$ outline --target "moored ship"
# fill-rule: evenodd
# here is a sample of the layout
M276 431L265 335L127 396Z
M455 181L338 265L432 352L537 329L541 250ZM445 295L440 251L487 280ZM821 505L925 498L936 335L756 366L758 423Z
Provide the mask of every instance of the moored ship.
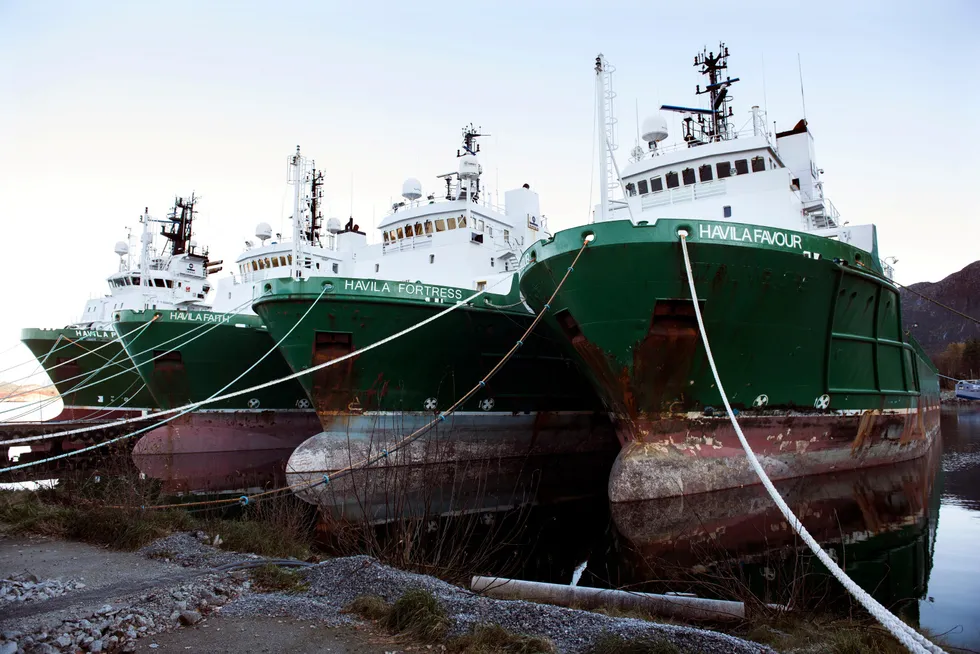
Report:
M120 257L119 270L106 278L111 294L88 301L78 322L60 329L30 328L22 330L21 340L31 350L59 392L64 408L54 420L104 419L108 420L141 415L155 408L156 404L112 329L111 322L115 312L128 309L173 310L202 307L211 288L207 277L211 269L207 248L199 248L194 240L190 216L196 199L193 195L188 198L176 198L174 207L166 219L159 220L151 218L147 209L139 219L143 227L139 260L133 265L129 242L119 241L114 252ZM154 247L151 223L163 224L159 235L167 240L160 252Z
M939 390L935 367L903 326L898 289L890 280L892 268L879 257L876 226L844 224L824 192L808 123L803 119L791 129L770 136L763 112L753 106L750 131L738 134L731 124L730 87L739 80L724 77L729 51L722 45L718 53L702 52L694 62L707 79L708 108L660 107L683 115L683 142L664 148L668 125L661 114L645 121L643 133L650 152L638 148L621 177L622 199L613 202L607 179L614 139L609 135L610 72L602 55L597 60L597 115L607 143L600 165L602 199L592 224L567 230L531 245L522 257L521 290L532 309L541 309L588 236L593 238L551 306L547 323L588 376L614 422L622 447L609 481L610 500L616 502L686 495L758 483L724 408L707 359L688 286L681 234L686 235L695 287L717 367L748 442L773 480L917 458L927 451L939 431Z
M213 305L164 311L144 310L116 312L113 326L131 354L139 372L160 408L177 408L288 376L292 372L276 349L276 342L251 307L254 295L271 280L292 275L295 269L308 273L332 268L351 258L366 236L353 225L341 229L336 219L332 219L328 234L322 234L323 219L321 209L323 174L312 167L302 179L296 179L292 240L273 233L268 222L255 227L259 245L247 240L245 249L236 259L232 275L218 280ZM245 395L208 404L172 419L140 440L134 453L143 459L156 454L171 456L203 453L281 450L282 461L302 441L319 431L319 422L301 385L296 381L286 381ZM301 158L299 147L289 161Z
M357 355L301 377L324 431L297 448L287 467L292 483L315 480L381 452L390 453L371 470L375 482L384 485L386 473L431 464L484 461L551 453L599 451L615 443L610 426L588 384L550 336L532 332L506 366L421 441L400 449L401 439L438 417L495 366L534 320L520 298L515 267L524 245L544 227L537 194L526 186L505 192L505 209L483 200L476 128L464 128L458 172L442 176L446 185L445 201L423 195L419 181L410 178L403 187L404 198L381 223L382 243L358 250L356 258L334 275L301 274L269 281L253 305L295 372L351 354ZM356 487L361 474L330 483L332 491L341 483ZM300 495L317 504L322 486ZM365 349L405 330L395 341L370 350ZM459 308L422 326L454 305Z

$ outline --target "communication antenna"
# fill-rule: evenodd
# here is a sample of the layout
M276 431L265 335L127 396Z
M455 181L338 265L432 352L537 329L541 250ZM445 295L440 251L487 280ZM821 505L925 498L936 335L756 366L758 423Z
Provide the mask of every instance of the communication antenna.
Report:
M798 52L798 66L801 92L801 96L803 115L804 121L806 121L806 115L805 100L803 79L800 54Z

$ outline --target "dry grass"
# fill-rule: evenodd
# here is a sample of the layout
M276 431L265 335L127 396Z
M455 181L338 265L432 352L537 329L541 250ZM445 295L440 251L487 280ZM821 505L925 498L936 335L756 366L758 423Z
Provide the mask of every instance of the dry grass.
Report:
M292 594L301 593L309 589L309 585L301 571L288 569L272 564L267 564L250 570L250 576L256 589L265 592L280 592Z
M424 643L436 643L444 639L448 631L449 621L444 611L432 594L419 588L408 591L397 600L382 620L382 625L391 633L403 635Z
M492 624L476 625L471 633L454 639L447 646L448 651L454 654L554 654L557 650L552 642L545 637L515 634L498 625Z
M385 600L379 596L375 595L360 595L344 608L344 612L356 614L366 619L373 620L381 620L387 616L391 608Z
M625 639L619 635L607 634L599 638L590 651L590 654L682 654L686 651L666 639L651 637L631 639Z

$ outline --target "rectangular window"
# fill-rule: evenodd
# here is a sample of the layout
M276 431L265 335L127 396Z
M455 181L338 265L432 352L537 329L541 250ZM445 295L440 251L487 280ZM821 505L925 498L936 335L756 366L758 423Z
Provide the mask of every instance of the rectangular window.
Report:
M426 220L425 223L424 228L425 234L429 235L433 233L433 228L432 221L430 220Z
M460 216L457 220L457 227L461 228L461 229L466 227L467 223L466 217L464 216ZM452 229L452 227L449 228ZM451 220L453 219L448 219Z
M389 241L389 236L387 231L383 232L383 241L384 243L388 243Z
M478 291L482 291L486 289L486 281L478 281L476 290Z
M393 229L389 231L389 241L393 241L397 240L398 236L396 231L397 230Z
M487 225L487 234L492 237L493 236L492 225L488 224Z
M404 238L404 233L403 228L399 227L396 230L397 235L398 239L400 239Z
M726 218L730 218L732 215L732 210L730 205L725 205L723 208L723 216Z
M735 170L737 175L748 174L749 170L748 167L748 163L746 159L735 160Z
M730 177L732 173L731 166L730 162L720 162L716 164L716 168L717 178L720 179Z
M752 172L760 172L765 170L765 159L760 156L756 156L751 161L751 166Z
M640 195L644 195L649 193L648 183L647 180L639 180L638 185L638 191Z
M695 172L693 168L687 168L682 171L682 177L684 185L688 185L693 184L696 182Z
M505 229L503 233L503 238L505 243L509 243L510 242L509 237L509 230Z
M705 182L712 181L713 178L711 164L704 164L699 167L699 174L701 182Z
M259 263L255 260L252 260L251 262L251 266L253 271L257 271L259 269L258 264Z
M173 280L167 279L165 282L167 288L173 288Z
M165 286L163 280L158 278L154 278L153 283L154 281L154 286L160 288L164 288Z
M430 254L429 258L430 264L434 264L434 260L435 256L434 254Z
M627 195L631 197L636 195L636 185L632 182L625 184L625 188Z
M654 193L663 191L664 188L663 183L663 179L659 176L650 179L650 192Z
M413 226L410 224L405 226L405 233L406 237L411 237L414 235L413 230Z
M289 265L292 265L293 263L293 258L292 254L289 254L288 257Z
M481 232L485 231L484 230L484 221L482 220L478 220L477 223L477 230Z
M442 219L437 219L435 222L435 228L437 232L440 232L445 231L446 227L445 225L445 221Z
M339 271L339 264L337 263L332 263L332 272L336 275Z
M375 271L376 273L379 272L379 268L380 266L379 264L375 264Z
M447 225L449 230L453 230L456 229L456 219L454 218L448 218L447 221ZM465 218L461 218L461 220L464 224L465 226Z
M677 188L679 185L679 180L677 172L670 172L666 174L666 183L668 188Z

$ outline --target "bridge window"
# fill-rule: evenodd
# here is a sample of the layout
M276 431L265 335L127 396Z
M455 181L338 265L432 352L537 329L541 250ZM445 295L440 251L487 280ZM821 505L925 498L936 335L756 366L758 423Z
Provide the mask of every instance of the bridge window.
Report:
M640 180L638 183L638 188L640 195L646 195L649 191L648 184L647 180Z
M158 278L153 278L154 286L160 288L164 288L165 286L164 282L163 280Z
M699 167L699 174L701 182L705 182L712 181L713 178L711 164L704 164Z
M417 222L415 225L415 236L419 236L423 235L423 227L421 222Z
M465 216L460 216L457 220L457 227L461 228L461 229L466 227L467 225L467 221Z
M695 172L693 168L687 168L682 171L682 177L684 185L688 185L693 184L696 182Z
M441 219L437 219L435 222L435 228L436 232L443 232L446 228L445 224L445 220Z
M625 189L628 196L636 196L636 187L634 183L630 182L625 185Z
M430 220L426 220L425 223L425 229L424 227L425 234L429 235L433 233L433 228L432 221Z
M257 271L259 268L258 263L255 259L251 261L251 266L253 271Z
M383 232L383 241L384 243L388 243L389 241L389 236L387 231Z
M679 185L678 173L674 172L670 172L666 174L666 184L668 188L677 188Z
M393 229L389 231L390 240L393 241L397 240L397 234L395 229Z
M404 232L403 228L399 227L396 230L398 240L404 238Z
M663 182L662 177L658 176L650 179L650 192L654 193L663 191Z
M448 218L447 221L447 225L449 230L453 230L456 229L456 219L454 218ZM462 219L464 223L465 226L465 219Z
M760 156L756 156L751 161L751 168L753 172L761 172L766 169L765 164L765 159Z
M414 235L413 230L413 225L409 224L405 226L405 233L406 237L411 237Z
M748 166L748 161L745 159L735 160L735 170L737 175L748 174L749 171Z
M165 282L167 288L173 288L173 280L167 279Z
M720 162L716 164L716 168L717 178L720 179L730 177L732 173L731 163L726 161L724 162Z

